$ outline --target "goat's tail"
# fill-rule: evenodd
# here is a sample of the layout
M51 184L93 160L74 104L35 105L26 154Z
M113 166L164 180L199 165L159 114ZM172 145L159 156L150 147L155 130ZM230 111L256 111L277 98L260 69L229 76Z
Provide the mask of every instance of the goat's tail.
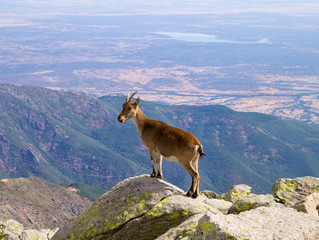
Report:
M203 146L201 145L199 145L198 150L199 156L200 154L200 158L202 161L205 155L206 157L206 155L203 151Z

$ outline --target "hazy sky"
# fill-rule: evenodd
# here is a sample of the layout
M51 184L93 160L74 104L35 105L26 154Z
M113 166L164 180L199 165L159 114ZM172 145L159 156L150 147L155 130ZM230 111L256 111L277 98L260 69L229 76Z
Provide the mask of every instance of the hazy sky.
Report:
M175 1L169 0L129 0L131 1L123 0L56 0L52 1L44 0L0 0L0 12L3 14L59 14L89 14L124 13L189 13L193 12L200 13L214 13L259 12L270 12L274 13L319 15L319 4L317 0L240 0L242 1L234 0L179 0Z

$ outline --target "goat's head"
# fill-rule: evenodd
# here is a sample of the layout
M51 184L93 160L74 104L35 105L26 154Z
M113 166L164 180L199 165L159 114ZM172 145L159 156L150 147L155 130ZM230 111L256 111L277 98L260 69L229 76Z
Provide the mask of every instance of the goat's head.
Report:
M135 117L137 113L138 109L138 106L140 102L140 97L138 97L134 103L132 100L134 96L137 92L134 92L130 97L130 93L127 94L126 99L126 100L122 106L122 112L119 114L118 119L119 122L122 123L130 119L131 117Z

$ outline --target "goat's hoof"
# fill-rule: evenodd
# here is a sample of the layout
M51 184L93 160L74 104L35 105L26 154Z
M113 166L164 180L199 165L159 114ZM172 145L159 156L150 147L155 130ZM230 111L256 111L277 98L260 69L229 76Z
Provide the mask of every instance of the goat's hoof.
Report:
M150 176L151 178L155 178L156 176L155 172L154 174L153 172Z
M158 180L159 179L163 179L162 175L157 175Z
M193 198L197 198L198 196L199 195L195 192L196 193L193 193L191 197Z
M187 197L189 197L193 195L193 192L192 191L188 191L186 194Z

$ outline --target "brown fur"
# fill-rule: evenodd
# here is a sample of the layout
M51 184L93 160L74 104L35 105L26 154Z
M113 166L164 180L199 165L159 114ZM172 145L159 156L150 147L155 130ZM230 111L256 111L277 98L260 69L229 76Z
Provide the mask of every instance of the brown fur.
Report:
M204 156L202 146L197 138L193 134L160 121L150 119L139 109L140 97L137 98L136 102L131 101L136 92L130 98L128 94L122 110L118 117L118 122L123 122L131 118L134 120L135 124L141 135L141 139L151 156L153 167L153 172L150 176L155 177L162 178L162 156L167 159L173 161L178 161L183 167L192 177L192 185L190 190L188 191L187 196L191 196L195 198L199 195L199 183L198 162L198 158ZM157 161L155 160L157 155Z

